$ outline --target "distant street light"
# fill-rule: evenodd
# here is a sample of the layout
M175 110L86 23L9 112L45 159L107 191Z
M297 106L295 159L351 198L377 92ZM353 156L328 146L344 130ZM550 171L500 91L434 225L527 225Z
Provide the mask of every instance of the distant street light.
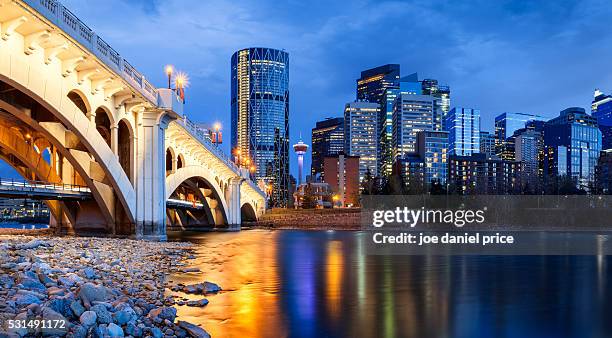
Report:
M173 71L173 66L171 65L166 65L165 70L165 72L168 78L168 89L171 89L171 79Z

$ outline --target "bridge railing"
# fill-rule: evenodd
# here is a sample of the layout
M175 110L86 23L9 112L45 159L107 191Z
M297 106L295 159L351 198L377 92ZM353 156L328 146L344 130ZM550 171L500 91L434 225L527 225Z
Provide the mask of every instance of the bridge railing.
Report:
M88 187L84 186L69 184L57 183L53 183L42 181L28 181L10 178L0 178L0 189L4 190L23 191L51 190L72 193L91 193L91 191Z
M181 119L176 121L183 126L187 131L204 145L208 150L214 154L220 159L238 175L241 175L239 167L232 161L230 157L226 154L216 145L211 140L207 129L200 127L185 116ZM251 179L246 179L247 184L254 190L262 195L266 195Z
M230 157L223 152L219 147L212 142L209 135L208 130L199 126L195 123L191 121L185 116L183 118L177 121L178 122L199 141L211 152L219 158L229 167L237 174L239 174L239 169L237 165L232 161Z
M127 82L136 89L147 99L153 104L157 104L157 92L154 86L145 79L146 78L124 59L107 43L101 38L91 29L57 0L22 0L27 4L37 11L44 17L56 25L78 42L85 47L107 66L119 74Z

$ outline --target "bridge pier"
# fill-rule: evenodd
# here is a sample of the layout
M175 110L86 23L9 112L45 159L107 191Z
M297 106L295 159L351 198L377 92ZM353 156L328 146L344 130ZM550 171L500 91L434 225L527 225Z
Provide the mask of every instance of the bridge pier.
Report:
M166 230L166 207L165 164L165 130L173 119L163 111L155 110L151 111L145 110L139 114L137 133L138 137L137 144L136 179L136 193L137 207L135 237L139 239L155 240L162 241L167 239Z
M240 230L241 224L241 216L240 203L241 199L240 192L241 194L240 187L244 179L240 177L235 177L230 180L229 188L228 202L227 200L228 209L227 214L228 230L236 231Z

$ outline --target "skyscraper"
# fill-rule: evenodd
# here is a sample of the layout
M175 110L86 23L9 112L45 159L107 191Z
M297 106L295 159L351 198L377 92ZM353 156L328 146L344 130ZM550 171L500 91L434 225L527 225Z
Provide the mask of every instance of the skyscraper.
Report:
M542 133L532 129L523 128L516 131L513 136L515 145L515 159L519 164L519 177L522 190L526 192L536 192L541 190L539 188L541 175L540 168L541 154L543 150L543 140Z
M450 86L443 86L439 85L437 80L433 79L425 79L421 82L422 86L422 95L430 95L435 98L434 101L434 115L433 113L434 121L434 130L439 131L443 130L446 116L450 110Z
M541 116L533 114L504 112L495 118L495 143L496 141L495 151L496 155L505 160L512 160L515 158L514 153L514 140L512 136L516 130L524 128L527 122L537 120L541 121L545 119Z
M362 101L375 102L381 104L382 97L386 88L396 88L399 86L400 72L400 64L387 64L385 65L366 70L361 72L361 77L356 80L357 84L356 100Z
M232 134L231 143L233 154L240 154L236 158L247 159L255 164L255 178L272 184L272 191L269 202L273 206L286 206L288 201L289 174L289 56L287 52L269 48L248 48L240 50L233 54L231 61L231 104Z
M483 153L487 155L487 157L491 157L491 156L495 155L495 137L489 132L485 131L481 131L480 134L480 153Z
M424 162L425 179L425 184L429 185L435 181L443 185L446 183L448 168L448 146L449 148L448 132L440 131L422 131L417 133L417 151L420 157Z
M324 172L323 167L325 157L336 155L344 151L344 117L338 118L330 118L316 122L316 126L312 130L311 139L312 139L311 162L311 174L314 179L317 174L323 175Z
M449 151L451 155L465 156L469 156L480 151L480 111L476 109L456 107L450 110L445 121L446 129L449 133Z
M601 132L598 127L596 118L586 113L583 108L573 107L562 110L559 116L546 122L544 129L545 165L544 169L548 177L557 177L566 176L572 179L578 187L587 190L594 181L595 169L601 148Z
M595 90L594 97L592 104L592 116L597 117L598 126L602 134L602 150L612 149L612 96L603 94L600 90Z
M394 103L392 119L392 138L391 145L393 161L408 153L416 152L417 134L420 131L433 131L433 120L434 98L428 95L399 94Z
M380 108L378 103L363 102L358 101L350 103L346 103L344 116L345 150L348 156L359 156L359 178L361 183L367 171L370 171L372 176L376 176L378 172L377 156L377 150L378 130L377 125Z
M381 101L381 114L379 120L380 133L379 150L379 173L386 176L391 175L393 161L394 161L392 145L393 119L393 107L396 99L400 94L413 95L425 95L433 97L432 122L432 126L433 130L443 130L443 118L449 110L450 102L450 90L448 86L439 86L437 80L429 79L419 81L417 72L399 79L399 87L390 87L386 88Z

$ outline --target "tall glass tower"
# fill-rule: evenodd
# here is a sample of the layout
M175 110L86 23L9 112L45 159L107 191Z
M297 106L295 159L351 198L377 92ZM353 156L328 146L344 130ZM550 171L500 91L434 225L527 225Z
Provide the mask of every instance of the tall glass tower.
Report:
M256 181L262 180L267 184L270 197L270 206L283 207L287 205L289 194L289 91L288 87L289 77L289 56L287 52L275 49L258 47L239 50L233 54L231 61L231 108L232 128L231 143L233 155L237 163L244 165L245 161L254 165Z

